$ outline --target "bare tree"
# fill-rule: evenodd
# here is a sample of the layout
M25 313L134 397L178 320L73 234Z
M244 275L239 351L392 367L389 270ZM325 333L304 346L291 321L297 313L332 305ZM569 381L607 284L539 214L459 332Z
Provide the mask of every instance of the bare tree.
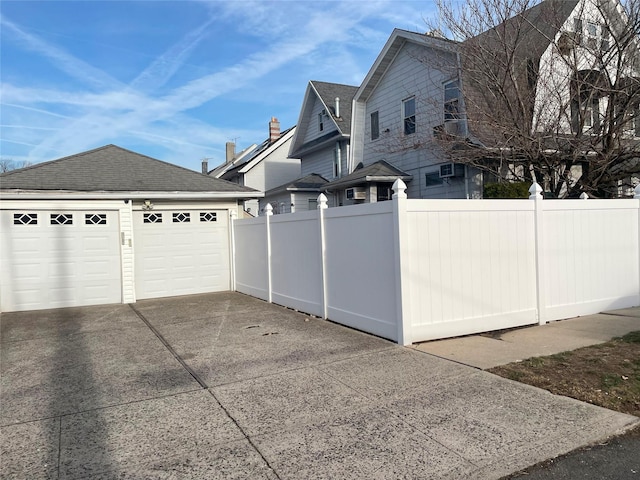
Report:
M547 0L540 3L533 0L469 0L463 4L449 0L438 0L439 14L438 24L430 26L446 32L458 42L461 77L462 105L456 114L467 119L468 131L463 135L436 135L435 140L454 161L475 167L498 180L535 180L555 197L578 196L582 191L596 197L618 196L625 183L640 176L640 0L630 0L620 3L616 0Z
M12 159L4 158L0 158L0 173L4 173L9 171L27 167L32 165L32 163L28 161L17 162Z

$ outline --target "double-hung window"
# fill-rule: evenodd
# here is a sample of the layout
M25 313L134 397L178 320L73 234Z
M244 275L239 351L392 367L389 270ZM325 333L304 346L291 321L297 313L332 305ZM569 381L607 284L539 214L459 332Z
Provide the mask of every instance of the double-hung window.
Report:
M410 135L416 133L416 109L415 96L407 99L403 100L402 105L404 132L405 135Z
M454 121L459 119L459 100L460 96L459 81L455 80L444 84L444 121Z

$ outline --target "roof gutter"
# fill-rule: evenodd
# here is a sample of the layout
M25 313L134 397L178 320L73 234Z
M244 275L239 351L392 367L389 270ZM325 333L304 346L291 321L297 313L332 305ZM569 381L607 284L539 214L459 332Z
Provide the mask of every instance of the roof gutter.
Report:
M197 200L203 200L259 198L264 197L264 193L259 191L251 192L152 192L85 192L63 191L45 191L23 190L6 190L0 192L0 198L7 200L57 200L61 199L86 200L90 200L137 199L146 199Z

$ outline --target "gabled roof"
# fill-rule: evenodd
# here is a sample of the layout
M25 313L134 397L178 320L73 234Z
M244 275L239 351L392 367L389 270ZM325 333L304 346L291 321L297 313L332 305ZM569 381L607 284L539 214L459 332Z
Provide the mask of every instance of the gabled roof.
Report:
M107 145L96 149L28 167L23 169L11 171L0 175L0 190L4 192L11 191L86 192L142 192L181 193L203 193L228 197L233 196L239 198L262 196L253 189L221 180L112 145Z
M257 143L252 145L246 148L240 152L236 154L232 161L226 162L226 161L208 172L208 175L213 176L217 178L221 178L223 174L235 166L246 162L246 159L251 157L258 147Z
M409 42L436 49L448 51L454 53L458 43L444 38L398 29L394 29L392 33L360 86L354 96L354 101L366 101L377 86L379 82L404 45Z
M544 0L538 4L508 19L495 27L484 32L464 42L463 45L470 44L483 44L488 51L495 50L492 45L498 47L497 55L503 53L505 41L514 43L516 59L513 64L518 65L525 59L533 60L537 64L543 54L554 40L559 31L579 4L580 0Z
M273 152L288 142L290 138L294 135L296 127L294 126L280 133L280 136L274 141L266 140L248 154L243 156L238 162L234 162L232 167L225 171L219 178L223 178L226 176L232 176L238 173L246 173Z
M311 148L319 146L326 141L336 138L349 138L351 133L352 101L358 87L348 85L316 81L310 81L306 90L298 122L298 128L293 138L290 153L294 157ZM312 119L313 108L316 100L321 102L325 110L329 113L328 117L338 129L305 144L304 140ZM336 118L335 103L336 98L340 99L339 112L340 116Z
M352 173L346 176L331 182L323 186L328 190L344 188L360 184L372 182L393 182L399 178L406 182L411 180L412 176L406 173L383 160L364 167L357 169Z
M274 194L283 191L295 192L298 191L321 191L328 182L325 178L318 174L313 173L301 178L300 178L288 183L274 188L266 192L266 196Z
M350 135L352 110L351 106L353 98L358 87L348 85L316 81L311 81L310 84L314 88L327 111L331 113L331 119L336 125L341 134L346 136ZM336 118L335 103L336 98L340 98L339 112L340 116Z

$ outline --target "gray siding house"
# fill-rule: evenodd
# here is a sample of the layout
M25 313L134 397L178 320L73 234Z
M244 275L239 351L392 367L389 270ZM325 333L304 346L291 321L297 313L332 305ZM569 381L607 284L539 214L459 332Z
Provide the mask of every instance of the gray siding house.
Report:
M358 166L366 167L383 161L398 170L398 175L409 177L407 195L411 198L480 198L482 189L481 175L477 171L453 164L437 144L438 135L445 133L466 136L467 130L463 99L461 94L456 43L439 37L396 29L390 37L354 97L354 111L352 121L352 146L349 164L352 173ZM369 191L370 184L365 183L361 186Z

